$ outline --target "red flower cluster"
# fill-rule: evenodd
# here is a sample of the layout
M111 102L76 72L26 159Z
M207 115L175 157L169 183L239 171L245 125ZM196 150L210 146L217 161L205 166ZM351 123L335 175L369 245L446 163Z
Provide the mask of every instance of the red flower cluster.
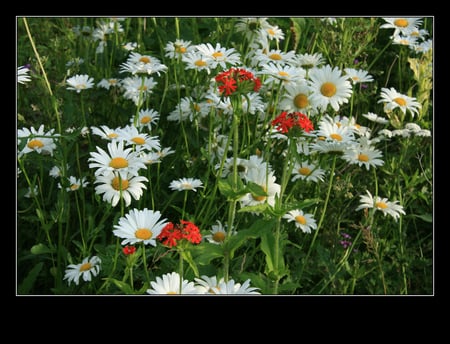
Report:
M282 133L286 133L290 131L293 127L297 127L303 129L304 131L309 133L312 130L314 130L313 124L305 114L298 112L289 113L284 111L274 119L271 123L276 129Z
M202 238L200 230L196 225L191 222L183 220L180 220L180 224L174 225L171 221L163 228L161 232L157 237L164 245L171 247L176 246L179 240L186 239L192 243L197 244L201 242Z
M124 247L123 248L122 250L125 255L129 255L135 253L136 249L136 247L134 246L130 246L128 245Z
M215 79L219 86L218 87L220 94L225 94L227 97L235 93L243 94L251 91L258 92L261 86L261 82L259 78L254 76L253 73L241 68L231 68L228 70L218 74Z

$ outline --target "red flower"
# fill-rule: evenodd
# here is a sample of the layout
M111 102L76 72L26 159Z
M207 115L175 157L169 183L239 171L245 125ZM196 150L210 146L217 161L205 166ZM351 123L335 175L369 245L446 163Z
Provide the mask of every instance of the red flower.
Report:
M183 220L180 220L180 224L175 225L170 222L164 227L160 233L157 238L165 245L169 247L177 246L179 240L186 239L192 243L197 244L201 242L202 238L199 228L191 222Z
M259 78L254 76L253 73L241 68L231 68L228 70L222 72L215 77L215 79L218 84L218 88L220 93L228 96L232 95L236 93L240 94L244 94L251 91L258 92L261 86L261 82Z
M130 246L128 245L124 247L123 248L122 250L125 255L130 255L134 253L135 253L136 249L136 247L134 246Z
M276 129L282 133L288 133L292 128L297 127L303 129L305 132L309 132L314 129L313 124L305 114L299 112L289 113L284 111L271 122L271 123Z

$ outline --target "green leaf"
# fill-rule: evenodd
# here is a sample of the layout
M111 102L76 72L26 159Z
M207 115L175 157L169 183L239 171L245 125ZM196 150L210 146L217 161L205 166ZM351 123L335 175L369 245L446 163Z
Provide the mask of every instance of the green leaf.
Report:
M291 31L293 34L293 39L294 43L293 48L294 52L296 50L300 40L301 34L306 23L305 18L300 18L294 17L296 18L290 18L290 19L292 23L291 27Z
M229 249L230 253L230 257L233 258L235 250L239 248L242 244L250 239L254 239L259 238L264 235L264 233L271 231L274 226L274 222L277 220L271 219L272 220L259 219L248 229L239 230L236 235L231 236L226 244Z
M199 276L199 272L196 264L192 257L191 252L189 251L182 251L181 254L183 259L188 262L189 265L192 269L195 275L196 276L198 277Z
M128 295L136 294L134 292L134 291L129 284L126 283L118 280L117 279L109 278L108 280L113 282L121 291Z
M205 242L200 245L194 246L191 250L196 262L201 265L206 265L210 263L212 259L220 258L224 257L223 249L223 245L211 244L213 243Z
M36 255L41 254L43 254L55 252L54 248L53 250L47 247L45 244L40 243L35 245L30 249L30 251L31 253Z
M37 278L37 277L42 269L44 263L42 262L41 262L36 265L35 265L24 279L23 281L18 288L18 293L24 295L29 294Z
M238 213L251 212L260 213L264 213L269 207L268 203L262 203L257 205L247 206L243 207L238 210Z
M234 183L232 174L229 174L227 178L225 179L219 179L218 183L219 191L226 197L228 201L236 200L240 198L248 192L247 188L244 185L241 179L239 177L237 180L237 185L233 188Z
M426 213L428 214L419 214L421 215L411 214L414 216L421 219L422 220L426 222L431 223L433 222L433 219L432 214Z

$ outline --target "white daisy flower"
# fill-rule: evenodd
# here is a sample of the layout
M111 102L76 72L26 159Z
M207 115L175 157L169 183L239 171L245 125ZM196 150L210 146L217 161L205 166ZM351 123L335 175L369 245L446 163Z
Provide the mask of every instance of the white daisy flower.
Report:
M384 124L388 124L389 122L390 121L386 119L377 115L377 114L371 112L367 112L369 113L363 114L361 115L366 118L370 121L377 123Z
M71 176L68 178L69 186L70 187L66 187L66 191L70 192L79 190L80 187L86 187L89 183L90 182L86 181L86 177L80 178L76 178L75 176ZM62 188L61 184L59 182L58 184L58 188Z
M212 229L210 230L210 234L204 235L202 239L206 240L211 243L216 244L222 244L225 240L228 234L227 225L223 225L220 220L216 220L216 225L212 225ZM231 232L232 236L233 235L237 234L236 230Z
M405 211L404 211L402 206L398 204L398 201L391 202L386 198L382 198L378 196L374 198L367 189L367 195L360 195L360 205L355 209L357 210L373 208L377 211L381 211L385 216L389 215L393 217L395 221L399 218L401 214L405 215Z
M29 73L30 69L28 67L24 66L20 66L18 67L17 68L17 82L21 84L24 84L32 80L31 79L31 78L28 73Z
M153 295L160 295L191 294L198 294L199 292L195 286L194 283L187 280L181 278L177 272L173 272L171 273L163 274L162 277L156 277L156 281L150 281L151 288L147 289L146 293Z
M95 187L96 194L103 195L103 200L109 203L114 207L118 204L119 200L123 198L126 206L128 207L131 203L132 198L138 201L143 194L143 189L147 188L144 182L148 182L148 179L144 176L134 176L130 174L127 174L126 178L121 178L117 175L113 173L109 173L109 174L97 176L94 184L100 184Z
M239 283L235 283L234 279L230 279L227 283L223 280L219 281L217 286L211 288L213 294L235 294L239 295L246 294L262 294L258 290L260 288L252 287L250 285L250 279L247 279L242 285Z
M152 125L156 125L158 122L160 117L159 113L155 110L151 109L141 109L138 114L138 117L136 121L138 123L135 123L135 116L130 117L130 124L136 126L141 129L146 128L150 131L152 130Z
M196 48L195 47L191 45L191 41L188 41L180 39L177 39L173 42L168 42L165 47L164 49L165 53L165 56L173 59L181 57L181 56L194 50Z
M170 183L169 188L175 191L180 191L191 190L195 192L198 191L195 189L203 187L203 184L201 180L192 178L181 178L177 180L174 180Z
M159 139L155 136L150 136L146 133L139 133L138 128L132 125L128 125L123 128L118 129L119 137L124 140L126 145L132 146L134 151L138 153L145 151L149 151L158 150L161 148Z
M40 154L47 154L52 156L53 152L56 148L55 140L55 136L59 136L58 134L54 134L54 129L50 129L49 131L45 132L43 123L37 130L33 127L19 129L17 134L18 140L18 144L21 145L24 139L27 139L25 145L22 149L18 154L19 157L23 156L23 155L34 151Z
M317 182L322 181L326 171L317 166L313 164L305 162L300 163L296 162L293 168L291 181L294 182L299 179L307 181Z
M417 30L420 25L422 24L423 20L422 18L410 17L386 17L382 19L386 22L379 28L394 29L392 36L396 36L400 34L408 35L412 31Z
M198 291L199 294L215 294L213 290L213 288L217 288L221 282L225 281L223 277L218 280L216 276L208 277L210 276L202 275L201 278L194 278L195 282L196 282L195 286Z
M290 222L294 221L296 227L301 229L304 233L311 233L311 230L313 230L317 229L317 225L315 219L314 219L312 214L309 214L305 213L301 210L295 209L297 210L292 210L287 212L283 217L285 219L289 222Z
M345 68L344 70L346 74L350 80L353 84L361 83L365 83L374 81L372 76L368 74L368 72L363 70L359 70L352 68Z
M341 72L338 67L333 68L329 65L325 65L324 67L318 68L314 68L309 71L310 85L313 92L311 96L312 102L318 106L321 110L326 111L328 104L337 112L342 104L347 103L352 93L352 87L346 76L342 76Z
M382 157L382 153L381 151L370 146L360 147L354 146L344 151L342 158L351 164L356 164L360 166L365 166L368 171L372 167L383 166L385 162L381 159Z
M161 63L159 59L148 55L143 55L139 53L132 51L129 56L126 62L121 64L120 73L128 72L133 75L138 74L145 74L150 75L156 73L160 76L160 72L167 72L168 67Z
M66 269L65 272L64 280L67 280L69 287L72 281L78 286L81 277L85 282L91 281L93 276L97 276L101 269L101 260L98 256L88 257L84 258L80 264L69 264Z
M66 82L68 85L67 89L69 90L73 90L79 93L83 90L92 88L94 85L94 79L88 75L85 74L81 75L78 74L66 80Z
M417 115L420 108L421 108L421 104L415 100L417 98L407 96L396 91L392 86L390 89L386 88L381 88L381 98L377 103L384 103L384 110L387 114L397 108L399 108L405 115L408 110L411 114L413 118L416 113Z
M145 208L143 210L131 209L125 216L120 218L118 224L114 226L113 234L120 238L125 239L121 241L122 246L127 244L134 245L141 242L145 245L149 245L156 246L156 239L167 223L167 219L161 219L161 212L152 210Z
M99 82L97 83L97 87L99 87L104 88L108 90L112 87L119 87L121 84L121 80L116 78L107 78L109 79L104 78Z
M194 46L206 59L211 61L211 65L212 69L216 68L219 64L224 70L228 67L237 65L241 63L240 59L240 55L234 47L229 49L222 47L220 43L216 43L216 46L214 47L209 43L204 43Z
M143 168L146 169L147 167L137 153L132 151L132 147L124 149L124 141L119 141L117 142L113 141L108 143L108 153L101 148L97 146L97 152L91 152L88 161L90 161L89 168L98 168L95 172L96 176L109 174L111 172L119 173L121 177L126 179L129 174L137 176L139 169Z
M110 141L118 140L119 138L119 134L118 129L120 128L112 129L110 128L106 125L101 125L100 127L92 126L91 125L92 134L95 135L99 136L103 139Z

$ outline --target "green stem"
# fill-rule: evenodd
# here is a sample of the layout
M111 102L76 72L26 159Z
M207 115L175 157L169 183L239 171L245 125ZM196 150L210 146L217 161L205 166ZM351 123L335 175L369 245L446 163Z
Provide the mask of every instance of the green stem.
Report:
M182 288L183 276L184 272L183 259L182 250L180 246L179 251L179 273L180 279L179 290L179 294L182 294Z
M147 264L146 258L146 254L145 245L143 241L142 243L142 252L143 266L146 278L148 285L150 285L150 279Z
M314 246L315 241L321 228L326 212L331 192L333 181L336 164L337 156L335 153L333 156L332 167L330 173L330 178L327 192L324 204L322 211L321 217L318 223L317 228L314 234L312 241L310 245L303 264L302 265L301 270L299 276L299 280L301 279L304 269L306 266L310 255Z

